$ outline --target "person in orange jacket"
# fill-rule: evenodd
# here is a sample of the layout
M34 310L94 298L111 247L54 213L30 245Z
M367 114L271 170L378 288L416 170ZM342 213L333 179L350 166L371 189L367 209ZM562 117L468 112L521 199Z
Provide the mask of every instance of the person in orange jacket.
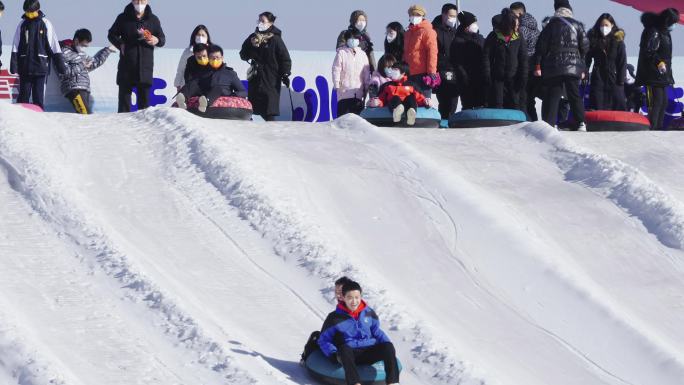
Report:
M411 126L415 124L418 106L430 107L430 99L426 98L419 90L419 86L413 81L407 79L410 73L408 64L401 62L395 64L390 68L386 68L386 76L393 80L386 83L381 86L378 96L379 102L379 107L387 106L392 113L394 123L400 122L403 114L406 110L407 121L407 125Z
M427 13L424 7L420 5L413 5L408 10L410 26L404 35L404 49L403 60L408 64L412 80L419 84L425 84L419 88L424 91L436 88L442 83L437 71L438 57L438 46L437 35L431 23L426 19Z

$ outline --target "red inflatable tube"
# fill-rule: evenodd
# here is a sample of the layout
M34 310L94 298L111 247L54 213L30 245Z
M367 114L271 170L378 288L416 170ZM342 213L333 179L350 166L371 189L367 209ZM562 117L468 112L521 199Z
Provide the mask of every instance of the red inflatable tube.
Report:
M650 129L650 123L647 117L637 113L621 111L586 111L585 121L588 131L642 131Z

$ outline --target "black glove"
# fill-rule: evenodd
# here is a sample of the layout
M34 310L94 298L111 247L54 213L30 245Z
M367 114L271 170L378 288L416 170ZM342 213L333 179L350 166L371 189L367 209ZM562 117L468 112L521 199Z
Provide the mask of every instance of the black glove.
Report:
M291 82L290 83L289 75L283 75L282 79L282 83L288 88L290 88Z

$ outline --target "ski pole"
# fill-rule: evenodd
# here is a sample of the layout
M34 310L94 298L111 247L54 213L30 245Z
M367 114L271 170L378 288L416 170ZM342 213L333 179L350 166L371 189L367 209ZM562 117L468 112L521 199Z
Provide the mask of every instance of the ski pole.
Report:
M292 88L288 87L289 96L291 104L292 118L294 118L294 112L295 112L293 100L291 89Z

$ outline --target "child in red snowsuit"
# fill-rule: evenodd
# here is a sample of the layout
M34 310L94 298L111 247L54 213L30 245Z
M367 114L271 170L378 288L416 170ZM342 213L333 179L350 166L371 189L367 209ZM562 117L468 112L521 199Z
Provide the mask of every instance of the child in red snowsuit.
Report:
M420 87L414 83L407 80L408 72L408 65L405 63L396 63L390 68L386 69L386 75L393 80L384 84L380 87L378 98L380 99L380 107L387 106L392 113L394 123L400 122L404 112L406 112L407 120L407 125L413 126L415 123L417 113L416 109L420 106L430 107L430 99L428 99L419 91Z

